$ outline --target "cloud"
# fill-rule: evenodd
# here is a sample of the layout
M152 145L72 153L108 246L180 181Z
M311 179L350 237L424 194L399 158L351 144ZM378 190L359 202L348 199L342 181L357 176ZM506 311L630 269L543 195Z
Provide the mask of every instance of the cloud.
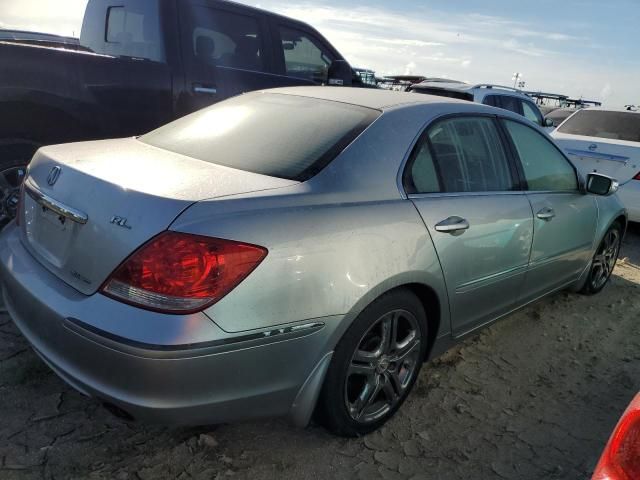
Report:
M404 75L412 75L414 72L416 68L416 64L414 62L410 62L405 66Z
M600 92L600 99L604 102L608 100L611 96L613 93L613 91L610 83L607 82L603 87L601 91Z

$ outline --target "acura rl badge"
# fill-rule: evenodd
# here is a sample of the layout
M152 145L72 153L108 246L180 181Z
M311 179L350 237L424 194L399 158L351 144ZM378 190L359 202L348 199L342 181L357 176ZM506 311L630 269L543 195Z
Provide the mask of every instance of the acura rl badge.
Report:
M49 174L47 178L47 182L49 186L53 186L57 181L61 173L61 168L60 166L56 166L54 167L53 167Z

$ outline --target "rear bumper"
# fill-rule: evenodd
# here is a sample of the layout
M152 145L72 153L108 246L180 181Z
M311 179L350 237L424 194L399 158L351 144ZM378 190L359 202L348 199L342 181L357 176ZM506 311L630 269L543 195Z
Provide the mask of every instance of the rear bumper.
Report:
M0 237L0 283L5 304L12 319L37 352L59 376L80 391L115 405L137 419L165 424L195 425L224 422L255 417L293 415L300 424L308 418L313 407L319 386L316 376L323 374L330 352L331 336L342 318L330 317L294 325L301 328L280 329L269 332L251 332L233 336L223 331L205 315L171 316L144 311L112 300L99 294L86 296L69 287L35 261L22 245L16 228L10 226ZM315 391L304 391L303 385L311 386ZM291 411L294 404L299 411Z
M640 181L636 180L632 180L621 186L618 192L618 196L627 209L629 220L633 222L640 222Z

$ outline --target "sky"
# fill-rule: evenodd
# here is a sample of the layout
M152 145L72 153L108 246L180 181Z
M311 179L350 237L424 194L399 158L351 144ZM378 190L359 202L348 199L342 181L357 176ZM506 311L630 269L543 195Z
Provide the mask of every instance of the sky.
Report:
M544 91L603 101L608 107L640 103L640 0L396 0L392 2L379 0L257 0L241 0L241 2L281 13L312 24L342 53L352 66L374 69L378 75L411 74L449 78L477 83L513 85L513 73L520 72L528 90ZM86 0L0 0L0 28L16 28L79 36Z

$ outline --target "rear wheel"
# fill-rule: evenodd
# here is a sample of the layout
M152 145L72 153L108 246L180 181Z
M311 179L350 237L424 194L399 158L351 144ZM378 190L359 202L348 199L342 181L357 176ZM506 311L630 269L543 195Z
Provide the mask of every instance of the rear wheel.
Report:
M364 435L377 429L395 414L413 387L426 354L427 338L427 326L425 310L419 300L411 291L397 290L384 295L367 307L356 319L338 344L323 387L318 407L318 419L333 433L344 436Z
M579 293L590 295L600 292L605 286L609 280L618 258L622 237L622 228L619 223L614 223L606 233L593 258L588 277L584 286Z

